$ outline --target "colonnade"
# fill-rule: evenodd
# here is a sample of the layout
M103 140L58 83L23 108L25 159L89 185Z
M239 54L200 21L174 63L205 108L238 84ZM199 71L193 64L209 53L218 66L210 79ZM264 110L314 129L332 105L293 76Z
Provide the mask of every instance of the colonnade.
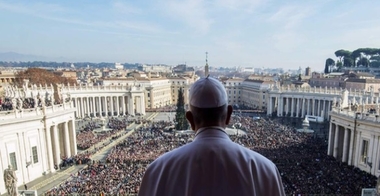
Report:
M327 120L328 116L328 113L331 109L332 105L332 101L325 98L319 97L314 97L310 98L306 97L300 97L278 96L274 96L269 98L267 114L270 115L276 111L278 117L284 116L295 117L299 117L303 118L307 115L318 116L322 117Z
M82 118L86 117L107 116L118 116L122 115L140 113L145 113L143 107L145 107L141 97L139 96L117 95L112 96L94 96L74 97L72 98L74 105L76 108L76 117L80 117Z
M329 131L328 150L327 154L331 156L334 156L337 160L348 163L350 165L355 165L355 162L353 160L354 142L355 144L354 137L354 126L357 126L355 125L348 125L348 127L344 126L331 122L330 121ZM358 141L359 137L357 137Z
M378 113L376 114L372 114L348 111L339 109L334 109L330 112L331 118L329 129L328 149L327 154L334 157L339 161L344 162L376 176L380 175L380 138Z
M13 83L15 79L16 78L0 78L1 83Z
M60 164L63 157L70 157L77 154L76 132L75 128L75 124L74 120L70 120L62 123L56 124L51 125L46 128L46 146L48 157L48 167L51 171L55 171L54 166L58 166Z

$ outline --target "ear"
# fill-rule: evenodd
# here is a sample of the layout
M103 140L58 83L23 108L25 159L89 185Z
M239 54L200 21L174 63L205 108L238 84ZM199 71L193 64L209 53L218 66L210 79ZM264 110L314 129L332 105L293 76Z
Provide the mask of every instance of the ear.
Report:
M186 118L190 124L191 125L191 129L195 131L195 125L193 116L191 112L192 111L187 111L186 114Z
M228 125L230 121L231 116L233 111L233 109L231 105L228 105L227 110L227 116L225 124Z

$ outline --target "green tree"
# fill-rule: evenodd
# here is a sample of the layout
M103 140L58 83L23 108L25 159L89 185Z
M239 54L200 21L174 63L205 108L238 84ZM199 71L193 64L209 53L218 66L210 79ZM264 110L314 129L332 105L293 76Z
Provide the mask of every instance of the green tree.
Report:
M370 62L366 57L362 57L362 59L361 57L357 63L358 67L360 65L367 67L369 67L370 63Z
M184 97L182 88L181 87L178 91L178 96L176 112L175 118L174 123L175 121L175 129L178 130L185 130L189 128L189 125L186 118L185 114L186 112L184 106Z
M348 56L346 57L344 57L344 58L343 66L346 67L353 67L354 65L354 59L353 61L352 57Z
M335 61L333 59L329 58L327 59L326 60L324 73L326 73L326 74L331 72L331 66L334 66L335 65Z
M338 68L334 71L338 71L338 72L342 70L343 64L342 62L338 61L336 64L336 68Z
M357 60L360 61L363 51L362 48L360 48L358 49L353 51L351 55L352 60L353 59L354 66L355 68L358 64L357 65Z
M336 51L335 53L336 57L340 58L339 59L339 62L342 62L344 67L349 67L353 66L352 53L350 51L341 49L341 50ZM347 63L346 61L347 58ZM344 59L344 63L343 61Z
M342 62L343 58L351 55L351 52L346 50L340 49L342 50L337 50L335 53L336 57L338 57L340 62Z

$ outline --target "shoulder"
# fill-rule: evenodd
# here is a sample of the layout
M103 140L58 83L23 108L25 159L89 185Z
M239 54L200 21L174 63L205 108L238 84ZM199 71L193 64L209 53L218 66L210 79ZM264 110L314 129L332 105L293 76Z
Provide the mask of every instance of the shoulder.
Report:
M194 143L189 143L185 145L177 148L165 153L160 156L154 161L149 165L155 165L163 163L166 163L172 161L173 159L177 159L182 155L188 155L188 152L191 152L194 147L192 144Z

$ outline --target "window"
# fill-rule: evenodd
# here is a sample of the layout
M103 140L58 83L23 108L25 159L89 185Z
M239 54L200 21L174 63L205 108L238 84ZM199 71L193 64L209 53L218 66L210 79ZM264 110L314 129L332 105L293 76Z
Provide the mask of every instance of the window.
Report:
M38 163L38 159L37 146L33 146L32 149L33 163Z
M363 163L367 163L368 146L369 144L368 140L363 140L362 143L361 158L361 162Z
M17 162L15 152L13 152L9 154L10 160L11 165L14 171L15 169L15 172L18 168L17 167Z

